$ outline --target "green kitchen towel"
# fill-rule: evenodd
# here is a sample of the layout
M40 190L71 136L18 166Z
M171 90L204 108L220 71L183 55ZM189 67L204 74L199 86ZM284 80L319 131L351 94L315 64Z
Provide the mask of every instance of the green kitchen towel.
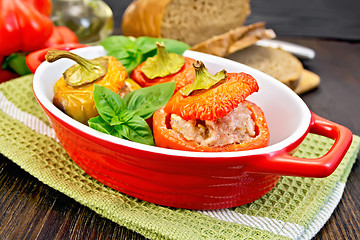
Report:
M0 84L0 152L42 182L83 204L104 217L135 231L151 239L282 239L311 239L321 228L329 218L341 198L348 176L355 161L360 147L360 138L354 135L354 139L349 150L339 166L333 174L328 177L324 178L282 177L276 187L263 197L249 204L227 209L208 211L199 211L164 207L140 200L114 190L98 182L89 176L71 160L56 139L54 132L42 110L37 103L32 91L32 76L30 75ZM295 156L306 158L313 158L321 156L331 147L333 140L317 135L309 134L299 148Z

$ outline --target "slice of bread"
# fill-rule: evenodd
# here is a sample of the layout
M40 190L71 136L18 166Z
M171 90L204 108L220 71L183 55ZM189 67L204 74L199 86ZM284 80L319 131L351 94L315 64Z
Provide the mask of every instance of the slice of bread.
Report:
M268 39L275 38L276 34L272 29L265 29L265 22L259 22L252 24L238 27L220 35L213 36L213 37L191 47L191 50L198 51L222 57L224 57L232 53L250 46L256 43L260 39Z
M265 47L261 46L254 45L239 51L233 53L227 56L227 58L234 60L259 70L271 76L280 81L288 86L292 89L296 89L304 69L302 63L294 56L290 53L278 48Z
M305 69L304 69L298 85L294 90L299 95L307 92L319 86L319 85L321 81L320 77L316 74L312 72Z
M249 0L194 0L134 0L128 7L124 13L122 23L122 35L138 37L139 36L145 36L169 38L179 40L187 43L192 46L216 35L222 34L230 30L243 25L247 17L250 13L250 7Z

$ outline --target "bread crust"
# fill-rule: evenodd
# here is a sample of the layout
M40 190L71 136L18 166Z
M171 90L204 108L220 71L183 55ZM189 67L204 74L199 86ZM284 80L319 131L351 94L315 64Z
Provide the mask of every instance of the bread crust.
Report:
M276 34L272 29L265 29L265 22L259 22L252 24L248 25L239 27L231 30L223 34L215 36L205 41L195 45L191 47L191 50L202 52L222 57L226 56L239 50L243 49L252 45L257 41L261 39L270 39L275 38Z
M134 0L128 7L125 11L123 15L122 24L122 35L137 37L141 36L161 37L161 24L165 9L168 4L171 0Z

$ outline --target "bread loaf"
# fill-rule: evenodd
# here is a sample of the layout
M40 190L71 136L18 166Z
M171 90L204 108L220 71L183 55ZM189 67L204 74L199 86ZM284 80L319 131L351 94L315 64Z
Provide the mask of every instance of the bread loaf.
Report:
M261 46L254 45L249 47L231 54L227 57L231 59L239 62L259 70L269 75L282 82L294 90L297 86L301 78L304 69L302 63L294 56L290 53L278 48L265 47Z
M156 0L134 0L128 7L124 13L122 23L122 34L128 36L135 36L133 37L145 36L169 38L179 40L187 43L192 46L216 35L222 34L230 30L243 25L247 17L250 13L250 7L249 0Z

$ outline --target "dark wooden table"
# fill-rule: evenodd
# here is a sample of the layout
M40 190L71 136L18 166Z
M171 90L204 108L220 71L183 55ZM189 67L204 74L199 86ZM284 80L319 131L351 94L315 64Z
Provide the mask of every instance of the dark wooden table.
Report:
M144 237L134 232L103 218L88 208L83 206L66 196L45 185L24 171L0 153L0 239L145 239ZM323 117L348 127L354 134L360 135L360 42L356 32L344 40L335 40L313 37L309 38L299 37L280 37L280 39L296 43L313 48L317 54L314 60L303 62L305 68L318 74L322 81L320 87L301 96L311 110L317 114ZM329 239L360 239L360 178L359 155L348 180L343 197L328 222L316 236L316 240ZM108 0L107 2L114 8L124 10L124 2L128 3L129 1ZM117 11L115 15L118 19L122 15ZM288 35L285 31L283 36Z

